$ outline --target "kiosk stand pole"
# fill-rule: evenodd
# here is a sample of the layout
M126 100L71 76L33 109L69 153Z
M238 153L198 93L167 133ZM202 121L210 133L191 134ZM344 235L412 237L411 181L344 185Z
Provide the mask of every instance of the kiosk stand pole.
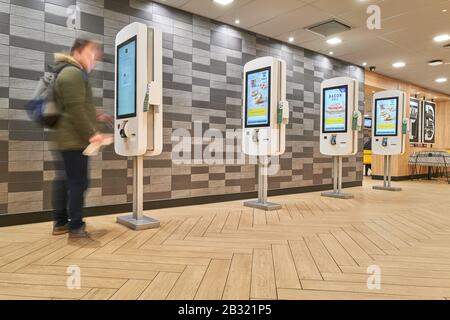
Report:
M321 195L325 197L329 197L343 199L352 199L353 195L352 194L344 193L342 191L342 164L343 166L342 156L333 156L333 191L331 192L323 192Z
M392 155L385 155L384 158L384 169L383 182L383 186L373 186L373 189L377 190L394 191L399 191L403 190L399 187L393 187L391 186L392 174Z
M338 193L341 194L342 194L342 156L338 156Z
M133 212L135 220L142 220L143 214L143 160L143 156L137 156L133 158Z
M144 156L134 156L133 159L133 214L131 215L119 217L117 218L117 222L135 230L141 230L160 227L160 223L158 220L144 216L143 213L143 160Z
M333 178L333 191L336 193L338 193L338 158L333 156L333 168L332 172Z
M268 196L267 198L268 190L268 156L259 156L258 159L258 199L244 202L244 206L260 209L268 211L274 210L278 210L283 207L279 204L268 202Z

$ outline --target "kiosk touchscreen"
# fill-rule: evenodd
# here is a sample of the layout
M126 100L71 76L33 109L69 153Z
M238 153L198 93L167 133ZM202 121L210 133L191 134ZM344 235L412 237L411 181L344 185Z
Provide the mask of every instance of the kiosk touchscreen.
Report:
M368 117L365 117L364 120L364 128L367 129L371 129L372 127L372 118Z
M162 85L162 36L161 32L144 24L135 22L125 27L117 33L115 44L116 53L115 64L115 117L114 132L115 150L118 155L133 157L133 214L117 218L118 222L136 230L159 227L159 221L143 216L143 157L157 155L162 152L163 136Z
M342 77L327 80L322 83L321 116L320 120L321 124L320 151L323 155L339 156L356 154L357 150L358 133L353 123L355 118L361 126L361 115L358 110L358 84L356 80L349 78Z
M133 23L118 32L116 39L116 68L115 77L116 81L115 104L115 152L123 156L158 155L162 150L162 36L160 31L149 27L141 23Z
M244 66L243 89L244 94L243 105L243 129L242 146L244 154L258 157L258 199L256 200L245 202L244 205L265 210L274 210L282 208L279 204L271 203L267 201L268 161L269 156L282 155L285 151L285 134L289 116L289 106L286 100L286 63L279 59L272 57L262 57L249 62Z
M373 99L373 113L374 125L372 131L372 150L373 154L384 155L399 155L405 153L405 133L403 129L406 97L404 92L396 90L377 92Z
M259 156L265 156L280 155L284 153L285 147L285 130L289 115L289 108L286 100L286 66L285 62L273 57L263 57L248 62L244 67L243 136L243 152L248 155Z

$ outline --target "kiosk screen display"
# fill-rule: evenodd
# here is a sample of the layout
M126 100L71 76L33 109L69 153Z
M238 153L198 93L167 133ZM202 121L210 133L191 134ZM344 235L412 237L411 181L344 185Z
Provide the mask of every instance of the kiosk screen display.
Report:
M135 35L134 37L121 44L117 48L117 102L117 118L127 118L136 116L136 66L137 62L136 47L137 40Z
M398 96L393 98L388 98L376 99L375 104L375 136L396 136L398 133L398 128L397 124L399 101Z
M343 133L347 132L347 120L348 98L348 85L338 87L326 88L323 89L323 114L322 112L323 120L323 133Z
M364 121L364 128L371 129L372 127L372 119L370 118L365 118Z
M271 72L270 67L260 69L246 73L246 90L245 113L245 127L263 127L270 126L270 90Z

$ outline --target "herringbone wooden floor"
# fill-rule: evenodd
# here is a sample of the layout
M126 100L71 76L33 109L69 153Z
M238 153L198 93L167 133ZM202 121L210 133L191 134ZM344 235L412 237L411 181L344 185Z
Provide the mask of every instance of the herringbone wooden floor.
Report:
M5 299L288 299L445 299L450 297L450 185L436 182L410 182L394 183L404 188L403 192L393 193L371 190L373 182L368 180L364 187L349 189L355 196L355 200L343 200L324 198L317 193L272 197L272 201L283 204L283 209L275 212L264 212L243 207L241 201L159 210L147 213L163 222L161 228L136 232L115 223L115 215L87 219L88 228L93 234L94 241L68 241L67 236L50 236L51 223L0 228L0 298ZM375 264L381 268L381 289L367 289L367 267ZM66 285L68 277L67 268L72 265L79 266L81 271L81 289L68 289Z

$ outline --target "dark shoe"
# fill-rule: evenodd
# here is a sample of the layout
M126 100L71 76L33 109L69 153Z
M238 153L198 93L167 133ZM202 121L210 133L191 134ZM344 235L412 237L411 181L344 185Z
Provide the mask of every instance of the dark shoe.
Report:
M89 233L85 231L85 227L84 226L78 229L72 230L69 231L69 238L90 238L89 235Z
M52 235L60 235L65 234L69 232L68 225L69 224L66 224L62 226L58 226L54 225Z

